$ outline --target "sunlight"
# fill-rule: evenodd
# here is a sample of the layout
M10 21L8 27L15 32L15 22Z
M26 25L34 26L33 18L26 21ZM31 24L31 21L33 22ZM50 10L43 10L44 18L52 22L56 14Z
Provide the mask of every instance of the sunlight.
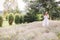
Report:
M56 2L60 1L60 0L56 0Z
M24 0L18 0L17 3L18 1L18 6L20 10L24 10L25 9L25 5L27 5L22 1Z
M25 5L27 5L22 1L24 0L17 0L19 10L23 10L22 11L25 9ZM3 11L4 9L3 4L5 0L0 0L0 11Z
M23 2L23 0L17 0L19 10L20 10L24 11L25 9L26 3ZM3 4L5 0L0 0L0 11L3 11L4 9ZM60 1L60 0L56 0L56 1Z
M0 11L3 11L4 7L3 8L3 4L5 0L0 0Z

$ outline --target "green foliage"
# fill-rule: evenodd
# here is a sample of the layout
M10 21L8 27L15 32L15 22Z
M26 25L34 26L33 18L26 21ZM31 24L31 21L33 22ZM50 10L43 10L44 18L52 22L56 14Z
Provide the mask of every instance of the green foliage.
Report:
M35 15L37 16L37 21L42 21L43 20L43 16L44 15L40 14Z
M52 14L53 20L59 17L59 13L54 13Z
M21 16L17 15L15 17L15 23L17 24L21 23L19 24L23 23L27 22L24 20L24 15L19 15Z
M7 22L9 16L7 14L6 19Z
M25 15L21 15L23 16L20 16L20 21L21 23L25 23L27 21L24 20L25 18L24 19Z
M19 15L15 15L15 24L19 24L20 23L20 19Z
M21 15L20 18L19 23L23 23L22 19L23 20L22 16Z
M2 27L3 21L3 19L1 15L0 17L0 27Z
M24 22L29 22L27 23L37 21L42 21L43 19L43 18L42 14L38 14L28 13L24 16Z
M9 21L8 19L9 25L13 25L12 24L14 20L14 18L12 14L9 15Z
M60 31L57 35L60 40Z
M37 21L37 19L36 15L31 13L27 13L24 17L24 21L29 23L30 22Z
M26 14L24 17L24 22L28 22L29 24L29 18Z
M43 12L48 11L50 18L52 19L55 18L53 19L58 18L59 15L60 17L60 11L59 13L60 9L59 8L57 9L58 6L56 2L54 1L56 0L33 0L35 1L31 0L30 1L26 1L30 3L30 5L28 4L29 5L28 8L29 13L31 13L35 15L37 13L45 13ZM55 12L54 13L54 11L55 11Z

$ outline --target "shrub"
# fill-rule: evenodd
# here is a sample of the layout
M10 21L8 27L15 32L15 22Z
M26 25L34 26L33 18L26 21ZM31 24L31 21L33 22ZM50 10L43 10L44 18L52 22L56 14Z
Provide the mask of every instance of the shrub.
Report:
M1 15L0 17L0 27L2 27L3 21L3 19Z
M11 25L12 25L14 18L12 14L10 14L9 17L8 21L10 26Z
M7 22L9 16L7 14L6 19Z
M23 19L24 20L22 16L20 16L20 23L23 23Z
M57 36L60 40L60 32L59 33L58 31Z
M24 21L29 23L30 22L31 22L35 21L34 16L33 14L27 13L24 17Z
M19 15L15 15L15 24L19 24L20 23L20 19Z
M31 19L27 16L29 15L25 15L24 18L24 22L25 22L29 23Z
M36 15L37 19L36 20L38 21L42 21L43 19L43 15L42 14L38 14Z

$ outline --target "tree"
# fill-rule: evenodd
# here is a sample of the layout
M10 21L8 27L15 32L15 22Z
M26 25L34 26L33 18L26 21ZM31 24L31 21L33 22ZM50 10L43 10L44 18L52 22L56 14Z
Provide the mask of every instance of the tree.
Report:
M3 7L4 5L4 11L8 12L9 13L14 11L18 9L18 5L16 1L17 0L5 0Z
M29 2L28 0L28 8L29 10L33 10L33 14L41 13L45 13L43 12L48 11L49 14L51 19L55 18L54 17L58 15L58 16L60 16L56 13L59 13L57 8L58 6L58 4L54 1L56 0L33 0L35 1L30 0ZM43 9L43 11L40 10ZM25 0L25 2L26 2L26 1ZM56 15L56 14L57 14L57 15Z

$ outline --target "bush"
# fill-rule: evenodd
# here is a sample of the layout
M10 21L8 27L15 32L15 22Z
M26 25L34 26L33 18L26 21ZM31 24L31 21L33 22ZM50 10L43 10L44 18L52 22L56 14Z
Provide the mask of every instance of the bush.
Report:
M20 23L20 19L19 15L15 15L15 24L19 24Z
M36 16L34 14L28 13L24 16L24 21L29 22L27 23L31 22L36 21Z
M7 22L9 16L7 14L6 19Z
M31 19L30 18L28 15L25 15L24 18L24 22L25 22L29 23Z
M38 14L36 15L37 19L36 20L38 21L42 21L43 19L43 15L42 14Z
M42 14L38 14L28 13L24 16L24 22L30 23L31 22L38 21L42 21L43 19L43 15Z
M9 17L8 21L10 26L11 25L12 25L14 18L12 14L10 14Z
M20 23L24 23L24 19L23 16L20 16Z
M3 21L3 19L1 15L0 17L0 27L2 27Z
M59 33L58 31L57 36L60 40L60 32Z

